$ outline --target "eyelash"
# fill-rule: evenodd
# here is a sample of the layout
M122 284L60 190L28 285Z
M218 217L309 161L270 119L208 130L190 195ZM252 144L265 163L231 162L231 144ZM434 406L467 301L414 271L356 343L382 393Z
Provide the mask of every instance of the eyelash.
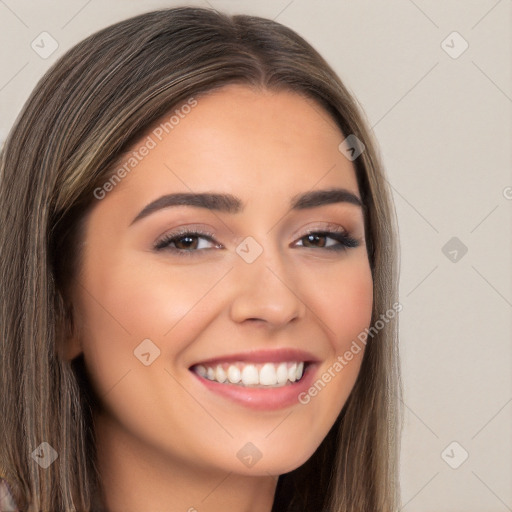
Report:
M203 251L206 249L179 249L170 247L169 245L183 238L189 237L200 237L205 238L214 243L214 234L210 232L197 231L192 229L184 229L182 230L165 235L155 243L154 248L157 252L164 251L168 251L176 254L180 256L194 256L194 253ZM343 229L336 226L333 231L325 230L310 230L298 239L301 240L311 235L318 235L333 239L339 242L338 244L325 247L318 247L318 249L323 249L329 251L340 252L345 251L350 248L354 248L359 246L360 242L351 236Z

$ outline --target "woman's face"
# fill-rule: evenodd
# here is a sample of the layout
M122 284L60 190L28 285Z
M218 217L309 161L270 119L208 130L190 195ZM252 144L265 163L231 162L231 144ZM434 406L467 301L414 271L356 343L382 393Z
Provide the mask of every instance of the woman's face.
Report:
M331 428L354 386L364 350L344 356L371 320L373 287L365 240L362 207L346 198L360 197L353 164L338 148L344 137L328 114L316 103L291 92L258 92L240 85L230 85L168 114L133 147L137 156L129 155L115 169L125 166L121 182L103 188L86 224L83 267L74 284L77 337L69 343L70 358L83 351L88 374L104 408L102 427L121 437L140 454L157 453L162 462L250 475L282 474L300 466L311 456ZM318 191L343 189L348 193L316 195ZM306 362L302 379L295 368Z

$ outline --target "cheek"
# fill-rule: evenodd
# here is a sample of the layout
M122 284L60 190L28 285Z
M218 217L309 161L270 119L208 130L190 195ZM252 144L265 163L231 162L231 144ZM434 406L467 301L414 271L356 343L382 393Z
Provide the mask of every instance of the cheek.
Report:
M208 316L204 314L205 308L212 305L205 298L212 287L226 271L218 266L209 273L201 272L192 265L188 268L177 266L171 269L169 265L149 265L140 259L117 258L103 259L101 265L91 261L85 269L82 292L78 298L81 321L84 357L93 387L106 408L136 435L141 435L148 439L159 438L169 451L175 450L167 433L173 429L177 435L188 431L192 440L201 437L201 432L195 430L187 422L205 413L174 378L182 379L186 369L181 366L180 355L201 332L212 318L213 309ZM142 346L152 362L146 367L137 356L141 342L148 338L157 347L158 355L154 360L155 349L150 343ZM199 449L184 443L189 456ZM202 454L196 453L197 460Z
M131 332L138 337L147 337L161 341L161 349L172 351L176 356L211 320L211 316L219 311L218 301L212 301L212 297L222 296L227 283L221 279L230 269L230 265L225 263L205 263L198 265L171 264L161 260L150 265L140 257L140 264L130 264L119 270L120 275L118 281L123 283L112 296L109 302L115 302L124 315L126 324ZM128 273L126 268L139 269ZM139 261L138 257L133 261Z
M218 282L229 269L229 265L171 265L162 260L148 264L148 255L144 253L133 253L128 257L118 253L115 258L104 255L100 262L91 258L84 273L84 288L79 300L85 341L84 353L94 360L94 366L104 373L117 367L125 368L134 363L134 351L143 340L151 339L161 352L160 365L165 357L167 363L178 358L181 353L210 320L215 311L208 296L214 286L216 295L225 283Z
M370 325L373 305L373 282L370 268L367 259L355 259L340 267L337 271L327 272L323 275L320 275L321 287L314 296L314 303L313 310L323 322L327 336L331 343L331 347L336 354L343 353L364 329Z
M333 330L340 334L335 343L335 348L337 353L347 350L348 346L354 340L370 325L372 313L373 301L373 282L370 276L364 272L360 274L355 274L346 280L346 288L340 292L338 301L332 301L331 313L333 318L334 326Z
M332 425L348 398L358 376L365 349L365 331L370 327L373 304L373 282L370 268L367 260L361 259L352 261L338 270L340 272L332 272L322 280L324 293L317 292L312 299L313 304L311 308L319 317L329 344L329 355L319 368L315 382L301 401L309 411L309 416L324 425Z

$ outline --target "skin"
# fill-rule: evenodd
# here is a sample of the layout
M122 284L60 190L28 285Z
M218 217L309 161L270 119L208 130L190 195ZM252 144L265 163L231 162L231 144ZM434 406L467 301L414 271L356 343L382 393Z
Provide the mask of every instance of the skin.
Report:
M351 391L359 371L363 350L306 405L298 403L278 411L255 411L205 389L188 368L203 359L247 350L289 347L308 350L320 360L316 378L320 377L370 323L374 286L364 241L364 221L361 207L347 203L335 203L306 210L290 211L290 197L315 189L343 187L360 197L353 165L337 148L345 137L320 105L295 93L254 90L243 85L231 85L198 99L198 104L107 196L96 204L86 219L83 265L73 285L76 332L69 341L67 357L72 358L82 353L95 391L101 398L102 409L95 412L98 460L109 511L133 512L143 510L216 512L222 510L270 512L278 476L302 465L315 451L335 421ZM229 192L245 202L245 210L234 215L188 206L165 208L129 225L146 204L169 192ZM179 226L198 226L214 233L214 242L198 237L193 254L183 255L151 249L156 241ZM307 229L325 230L327 222L345 228L360 244L335 253L322 246L338 243L329 237L307 245ZM250 265L237 254L236 248L246 236L252 236L264 250ZM161 353L148 367L133 355L137 345L149 337ZM249 441L263 454L253 467L244 466L235 454ZM132 149L140 148L145 135Z

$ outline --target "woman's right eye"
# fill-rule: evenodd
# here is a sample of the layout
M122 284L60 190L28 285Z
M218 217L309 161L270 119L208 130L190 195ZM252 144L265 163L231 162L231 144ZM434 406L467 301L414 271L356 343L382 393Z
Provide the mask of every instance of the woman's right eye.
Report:
M200 250L208 249L208 247L199 247L200 243L197 241L198 239L209 240L215 247L219 248L220 244L216 244L212 233L206 233L195 231L185 231L178 233L170 233L161 238L154 246L155 250L160 251L170 251L179 255L189 255Z

